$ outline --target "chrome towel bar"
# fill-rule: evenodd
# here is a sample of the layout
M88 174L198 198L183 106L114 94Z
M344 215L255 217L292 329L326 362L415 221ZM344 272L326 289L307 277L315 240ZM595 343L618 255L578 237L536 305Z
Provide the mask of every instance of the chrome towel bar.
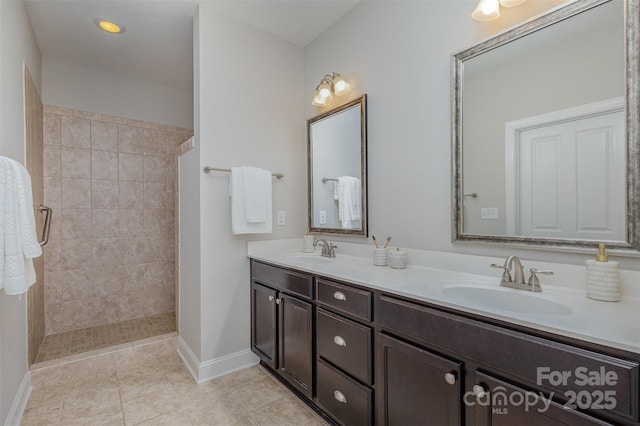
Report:
M216 168L208 166L205 166L203 169L204 173L209 173L213 171L230 172L231 172L231 169L227 168ZM277 177L275 178L280 179L284 177L284 174L280 173L272 173L272 176Z

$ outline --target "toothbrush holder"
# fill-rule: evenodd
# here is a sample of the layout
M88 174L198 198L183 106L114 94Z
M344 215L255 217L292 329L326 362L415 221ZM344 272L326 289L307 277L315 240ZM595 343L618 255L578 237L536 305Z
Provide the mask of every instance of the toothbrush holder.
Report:
M314 245L313 245L315 240L314 236L310 235L306 236L307 235L303 236L303 253L313 253L314 251Z
M385 248L374 248L373 253L373 264L376 266L386 266L387 264L387 249Z

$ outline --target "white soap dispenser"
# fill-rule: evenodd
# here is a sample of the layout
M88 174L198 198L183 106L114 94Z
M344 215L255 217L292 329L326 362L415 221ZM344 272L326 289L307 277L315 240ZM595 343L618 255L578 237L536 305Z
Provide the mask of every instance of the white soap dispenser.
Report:
M606 246L602 242L599 246L599 252L595 260L592 259L586 260L586 278L587 286L586 293L587 297L595 300L615 302L620 300L621 296L620 292L619 273L619 262L613 261L609 261L605 252Z

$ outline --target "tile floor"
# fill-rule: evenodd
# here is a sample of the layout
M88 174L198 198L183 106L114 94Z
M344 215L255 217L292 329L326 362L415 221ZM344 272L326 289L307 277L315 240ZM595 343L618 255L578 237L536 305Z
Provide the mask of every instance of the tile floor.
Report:
M51 366L32 369L31 376L33 389L21 425L169 425L173 426L204 425L302 425L319 426L328 424L257 365L202 384L196 384L176 352L177 336L172 334L130 344L125 347L106 349L82 359Z
M105 348L169 333L176 331L176 325L175 312L124 321L116 323L65 332L46 336L41 345L35 364L64 358L78 354L95 351Z

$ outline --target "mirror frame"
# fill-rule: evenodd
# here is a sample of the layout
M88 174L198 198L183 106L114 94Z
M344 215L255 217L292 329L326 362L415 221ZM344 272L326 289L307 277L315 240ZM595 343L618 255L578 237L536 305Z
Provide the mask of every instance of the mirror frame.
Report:
M308 188L307 192L308 198L308 228L310 232L326 234L356 235L363 236L368 236L367 179L367 94L363 95L345 104L316 116L307 120L307 156ZM320 121L354 106L360 104L360 128L361 140L360 159L361 179L362 212L361 229L321 228L313 227L313 184L312 180L313 174L312 142L311 137L311 127L313 123Z
M462 127L463 73L465 61L583 12L613 0L581 0L562 5L545 14L536 17L467 49L454 54L452 58L452 220L452 242L482 242L524 247L563 251L584 252L597 248L599 241L583 240L498 236L463 233L463 175L462 170L463 152ZM640 2L624 0L625 38L625 108L627 172L626 189L626 242L607 242L608 247L621 254L638 255L640 251L640 119L640 62L638 55L640 44Z

